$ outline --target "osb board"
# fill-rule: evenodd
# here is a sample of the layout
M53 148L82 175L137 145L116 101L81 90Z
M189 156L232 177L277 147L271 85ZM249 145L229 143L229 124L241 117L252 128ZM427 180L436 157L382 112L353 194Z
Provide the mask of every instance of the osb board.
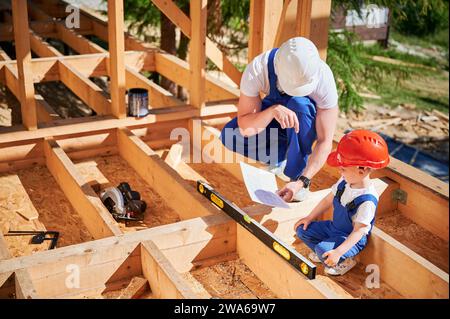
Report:
M218 164L214 163L189 163L188 165L207 180L213 188L226 198L233 202L240 208L251 206L255 204L250 198L244 183L235 178ZM191 183L196 189L196 182Z
M4 235L11 230L51 230L60 232L60 236L56 247L72 245L92 240L94 240L82 222L79 216L73 209L69 202L46 167L41 166L20 170L13 173L6 173L0 174L0 228ZM50 241L46 241L42 244L38 245L30 245L31 236L6 236L5 240L13 257L28 255L38 251L47 250L49 245ZM35 220L29 221L17 213L24 209L34 209L39 213L39 218Z
M213 297L225 299L272 299L276 297L263 282L261 282L258 278L241 260L238 259L219 263L208 267L206 267L189 272L199 283L201 283L208 293Z
M379 228L403 244L441 269L448 273L449 271L449 243L415 223L399 212L395 211L387 215L378 217L377 216L376 224Z
M122 182L128 182L132 189L139 192L142 198L147 204L147 208L144 215L144 220L141 222L134 222L126 224L122 222L118 223L123 232L135 231L157 226L173 223L180 221L178 214L168 206L164 200L159 196L157 192L140 177L136 171L129 166L127 162L118 155L111 156L99 157L79 161L75 164L80 173L86 178L91 185L100 184L100 190L110 186L117 186Z
M366 279L369 274L365 272L365 266L360 263L358 263L355 267L344 275L340 276L329 276L329 278L338 284L355 298L366 299L396 299L403 298L400 294L387 284L381 280L379 288L368 288L366 284ZM305 256L307 256L312 251L303 243L298 241L293 244L295 249ZM317 267L317 276L327 276L324 271L324 266L320 263L315 263Z

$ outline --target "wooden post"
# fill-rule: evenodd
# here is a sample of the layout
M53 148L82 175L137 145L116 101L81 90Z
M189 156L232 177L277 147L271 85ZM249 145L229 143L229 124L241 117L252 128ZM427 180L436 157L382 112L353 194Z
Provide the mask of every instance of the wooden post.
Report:
M311 27L311 16L312 4L312 0L298 0L297 11L297 16L296 33L300 36L308 38L310 37Z
M191 86L189 94L190 96L190 104L198 108L204 107L205 103L205 80L206 76L205 72L206 58L206 33L207 11L207 0L192 0L190 3L191 29L191 36L189 56Z
M327 56L328 34L330 20L331 6L331 0L312 0L311 14L310 35L310 39L317 47L319 51L321 58L325 61Z
M250 20L249 33L248 56L248 62L251 62L256 56L262 52L262 36L263 32L264 4L264 0L250 0Z
M124 49L125 45L124 40L124 21L123 0L108 0L108 38L110 58L110 88L112 104L111 105L112 110L111 111L114 116L118 118L122 118L126 117L125 98L126 81L125 78Z
M37 129L37 119L36 104L34 98L34 88L31 64L31 59L30 42L28 21L27 4L27 0L12 0L13 23L17 65L19 82L19 90L21 107L22 121L23 125L29 130L33 130Z

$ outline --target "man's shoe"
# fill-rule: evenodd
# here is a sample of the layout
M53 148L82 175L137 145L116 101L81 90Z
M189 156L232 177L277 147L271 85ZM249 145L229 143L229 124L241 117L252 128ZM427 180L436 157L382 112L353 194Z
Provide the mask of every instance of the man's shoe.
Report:
M334 267L327 267L325 268L325 272L326 274L334 276L343 275L353 268L356 264L356 261L352 258L348 258Z

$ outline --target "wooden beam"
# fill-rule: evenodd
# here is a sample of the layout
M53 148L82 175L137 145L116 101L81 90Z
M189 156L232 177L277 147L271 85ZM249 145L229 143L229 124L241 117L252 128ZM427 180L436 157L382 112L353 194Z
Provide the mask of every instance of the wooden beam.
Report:
M276 36L279 23L282 15L283 7L283 1L276 1L264 0L263 8L264 6L263 24L262 50L264 52L273 48L275 44Z
M213 214L218 212L208 201L199 194L169 166L146 144L139 138L126 128L119 128L117 131L117 137L119 153L129 164L166 202L172 209L178 213L181 219L186 219Z
M316 0L312 1L311 8L311 18L310 35L310 39L317 47L322 60L326 61L327 54L328 40L328 33L330 21L331 5L331 0Z
M159 108L164 107L181 105L185 105L185 103L178 99L171 93L147 78L143 75L137 71L127 66L126 69L126 89L135 88L143 88L148 90L149 94L149 108Z
M206 33L207 11L207 0L192 0L190 3L191 27L191 35L189 60L190 76L190 82L191 82L189 94L190 100L190 104L200 109L205 106L205 74L206 60L205 49Z
M197 299L198 297L186 283L178 272L174 268L170 262L152 241L147 241L141 244L141 253L143 274L147 279L150 284L153 296L159 299Z
M14 275L15 277L16 299L40 299L40 297L37 293L28 271L25 269L20 269L16 270Z
M284 3L283 10L278 27L277 34L274 46L278 47L287 40L291 38L300 36L308 38L310 37L311 21L312 0L286 0Z
M60 82L61 81L84 102L90 107L99 115L109 114L111 109L111 101L105 97L102 89L70 65L62 60L58 60Z
M90 41L78 33L78 30L69 29L61 22L56 24L59 39L63 42L69 46L78 53L81 54L101 53L108 52L98 45Z
M31 67L33 72L33 82L36 83L48 81L55 81L59 80L58 70L56 66L58 61L62 60L70 64L87 77L91 76L95 77L108 75L108 71L105 62L108 57L108 53L104 51L106 53L89 54L42 58L38 58L32 59ZM154 66L154 53L151 51L142 52L132 51L127 51L125 54L126 65L136 70L143 71L155 71ZM0 61L0 65L11 65L16 67L16 60Z
M186 104L177 99L170 93L146 78L131 66L125 66L125 73L126 89L135 87L144 88L149 91L150 99L152 108L164 107L178 105L184 105ZM67 28L63 24L58 24L58 30L62 41L63 41L80 54L101 53L108 53L103 48L82 36L76 32ZM108 75L110 75L111 69L111 58L107 58L106 60L108 64Z
M326 298L337 299L352 299L351 295L334 283L327 277L318 275L315 280L308 280L271 249L266 246L257 238L242 226L238 225L237 230L237 251L239 256L258 278L264 282L269 288L279 298L288 299L297 298L320 299Z
M39 123L47 123L60 118L59 116L44 99L41 95L35 93L34 97L36 104L37 119ZM12 65L4 65L5 79L5 83L9 90L15 95L18 100L19 98L19 82L16 70L14 69Z
M310 38L311 30L311 24L312 4L313 0L298 0L297 10L297 15L296 34L303 37Z
M367 246L361 253L361 260L365 265L374 264L379 267L380 274L380 278L400 293L406 298L422 299L425 298L432 298L449 299L449 275L425 259L375 226Z
M47 138L44 143L44 149L47 167L60 186L69 201L80 216L90 233L95 239L111 236L117 236L122 233L117 224L109 212L102 203L101 200L86 181L77 170L75 166L55 140Z
M14 32L16 52L16 56L18 72L20 101L21 105L22 123L27 129L32 130L37 129L37 119L36 104L34 98L34 90L33 79L31 69L31 56L29 32L27 5L27 0L18 0L16 1L12 1Z
M63 56L59 51L52 46L48 44L45 40L35 33L36 32L31 31L30 34L31 50L35 53L40 57L59 57Z
M115 117L120 118L126 117L125 94L126 87L124 55L125 50L124 37L124 22L123 1L108 0L108 39L110 58L109 63L111 102L111 112Z
M256 56L262 52L262 43L264 28L263 24L264 14L264 1L258 0L250 0L249 31L248 57L248 63L250 63Z
M190 39L200 35L192 31L192 20L196 23L200 23L200 17L193 19L194 18L189 19L183 11L171 0L168 1L164 0L151 0L161 11L164 14ZM221 70L236 84L239 86L242 74L230 61L217 46L217 45L208 38L205 33L205 37L203 43L206 47L206 56ZM191 16L193 11L191 7ZM201 30L196 27L197 31ZM202 38L204 34L200 34ZM193 4L191 0L191 5Z
M172 55L165 53L159 52L155 54L156 73L157 72L169 79L191 91L190 75L189 72L189 64L182 60ZM205 86L206 102L227 99L231 99L239 97L239 89L234 88L219 81L206 73L206 82Z
M122 291L120 295L117 299L138 299L149 287L148 280L144 278L138 277L133 277L128 286Z

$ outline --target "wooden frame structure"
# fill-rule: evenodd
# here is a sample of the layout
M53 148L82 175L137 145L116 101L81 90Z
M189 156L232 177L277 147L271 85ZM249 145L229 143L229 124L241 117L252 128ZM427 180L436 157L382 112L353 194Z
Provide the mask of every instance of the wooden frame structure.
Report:
M0 41L16 40L16 60L12 60L4 51L0 51L0 80L20 101L24 125L0 130L0 173L36 166L46 166L94 239L89 242L13 258L0 231L0 298L13 295L17 298L68 298L97 297L103 292L121 287L135 276L144 277L154 298L211 298L210 294L189 275L190 271L239 257L251 270L279 298L352 298L351 294L328 277L321 276L309 282L270 250L196 192L189 181L204 178L176 157L161 158L154 150L171 146L178 141L169 139L173 128L183 128L191 132L198 129L205 138L198 152L221 167L226 173L242 182L239 163L246 159L225 149L220 142L218 130L205 124L212 119L217 122L235 114L239 90L212 77L204 71L207 56L235 83L239 83L240 73L206 36L206 0L191 0L190 17L181 12L172 1L151 0L190 40L191 57L188 63L156 48L152 48L123 32L123 10L121 1L108 1L108 24L81 10L80 27L72 31L64 25L65 3L59 0L39 1L13 0L10 6L6 0L1 2L0 13L11 16L10 23L0 23ZM94 156L117 154L149 185L156 191L179 216L180 222L124 234L101 202L93 188L76 168L74 161ZM377 172L377 185L383 194L380 199L379 216L395 210L448 244L448 185L392 158L390 166ZM249 58L293 35L309 36L318 46L325 58L330 0L287 0L283 1L251 0ZM382 279L405 298L448 298L448 274L376 226L370 243L359 259L363 265L378 264ZM89 118L60 119L42 97L34 93L33 82L61 81L97 113ZM316 191L306 202L292 204L296 209L288 212L259 205L245 209L252 217L259 220L287 243L294 243L293 223L308 212L329 190ZM142 119L127 117L125 107L125 89L137 86L147 88L151 97L150 115ZM185 104L143 75L143 71L157 72L184 87L191 93L189 104ZM77 265L81 279L80 286L68 289L66 268L70 265ZM57 38L79 54L67 57L46 42L45 38ZM89 78L107 75L110 79L111 95L106 94ZM89 34L109 43L109 52L89 39ZM338 177L338 171L326 166L322 171L329 176ZM401 202L395 198L399 191L407 194L407 199ZM30 30L16 37L13 30ZM206 147L213 145L218 152L209 152ZM25 19L27 10L32 20ZM32 50L39 58L31 58ZM223 158L234 160L225 164Z

